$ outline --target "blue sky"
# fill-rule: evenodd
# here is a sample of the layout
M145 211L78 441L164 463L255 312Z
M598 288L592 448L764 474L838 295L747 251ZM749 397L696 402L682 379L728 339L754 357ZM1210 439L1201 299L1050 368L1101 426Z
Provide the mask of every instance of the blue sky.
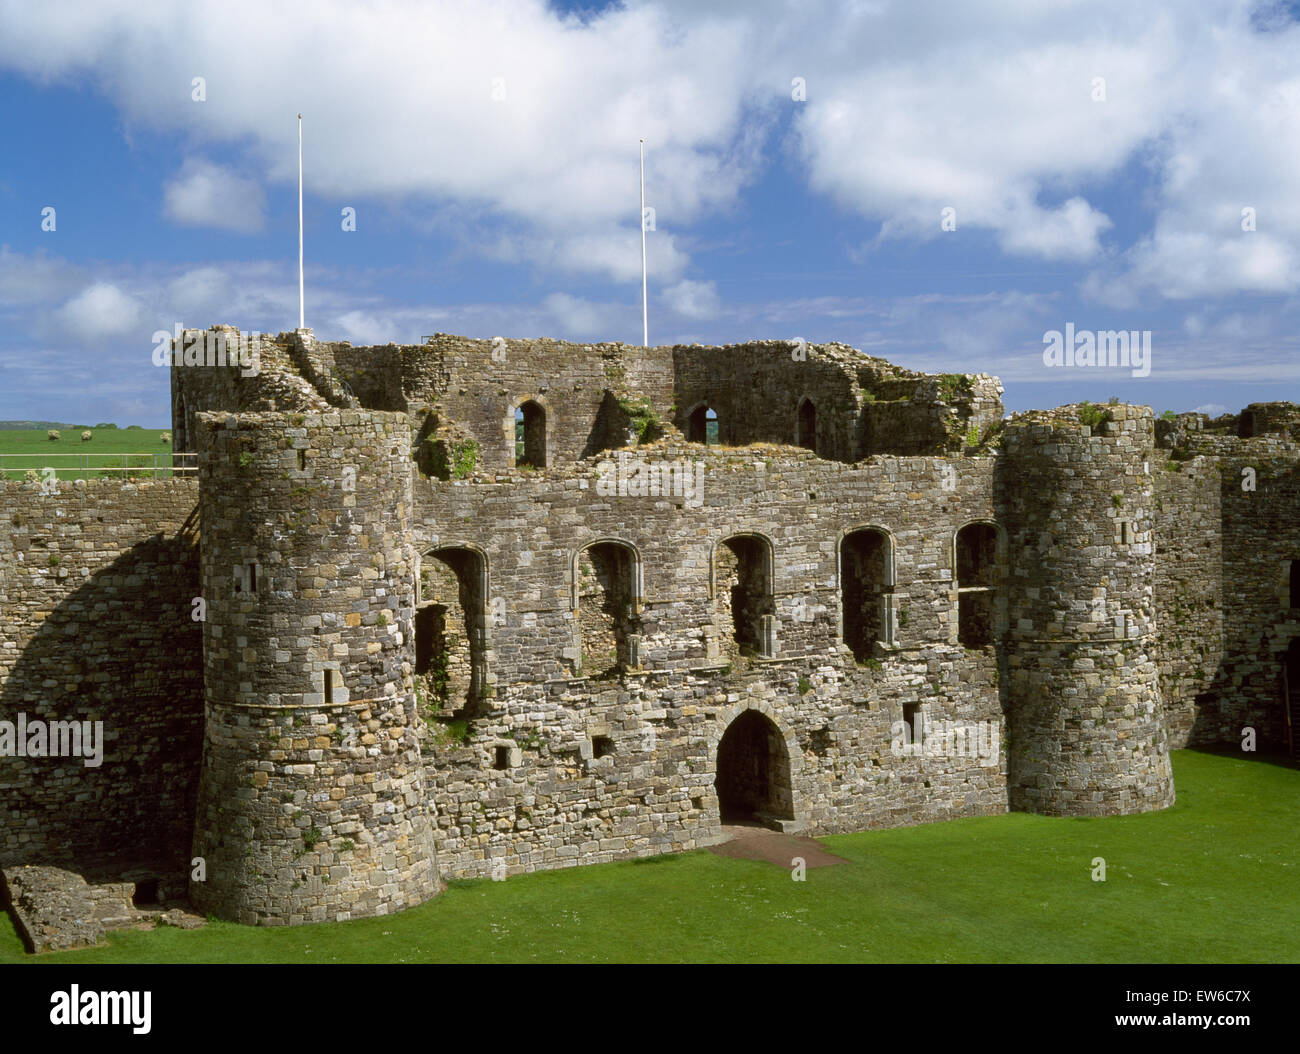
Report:
M168 426L167 376L150 362L155 330L223 322L274 333L297 325L296 113L305 113L307 322L321 339L411 342L436 331L492 336L641 341L636 138L647 138L651 343L790 338L843 342L915 369L996 373L1009 410L1114 396L1164 409L1236 410L1250 401L1300 397L1300 13L1296 4L1075 2L633 3L599 6L540 3L314 4L102 2L80 8L0 3L0 339L0 417ZM1070 323L1078 330L1151 331L1151 372L1045 365L1044 334ZM356 209L356 231L342 231L341 210ZM55 208L55 230L42 230L44 208ZM943 209L955 209L955 230L942 230Z

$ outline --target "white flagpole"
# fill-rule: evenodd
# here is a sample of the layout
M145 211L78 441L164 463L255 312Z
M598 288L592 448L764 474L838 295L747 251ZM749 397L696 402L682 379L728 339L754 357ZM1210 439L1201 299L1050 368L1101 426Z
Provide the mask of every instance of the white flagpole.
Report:
M648 346L648 312L647 289L646 253L645 205L644 182L644 138L640 142L640 170L641 236L643 311L643 346Z
M305 311L303 261L303 188L302 165L302 114L298 113L298 156L299 178L298 198L299 224L299 276L300 310L299 329L305 329Z

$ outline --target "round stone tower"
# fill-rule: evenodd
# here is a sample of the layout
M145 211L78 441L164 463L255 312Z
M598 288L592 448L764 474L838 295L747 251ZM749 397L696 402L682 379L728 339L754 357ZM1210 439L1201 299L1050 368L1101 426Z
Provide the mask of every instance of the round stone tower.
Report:
M1149 407L1088 405L1022 415L1009 422L996 470L995 501L1008 538L1008 626L1004 641L1004 693L1008 725L1008 782L1011 808L1052 815L1095 816L1149 811L1173 804L1174 791L1155 659L1153 505L1154 427Z
M345 410L321 413L198 413L206 729L192 853L203 861L189 888L198 909L247 924L290 924L381 915L420 903L438 892L438 879L418 745L415 701L411 686L415 557L408 530L411 505L410 442L405 414Z

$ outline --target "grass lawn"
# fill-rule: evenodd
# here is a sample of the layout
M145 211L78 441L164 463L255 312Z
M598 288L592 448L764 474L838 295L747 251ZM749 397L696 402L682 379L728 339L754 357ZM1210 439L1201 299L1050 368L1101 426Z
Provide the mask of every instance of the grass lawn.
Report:
M54 441L48 439L45 429L0 430L0 452L4 479L21 480L28 469L40 470L47 465L54 468L58 479L97 478L103 476L153 478L154 455L158 455L158 465L170 466L171 445L160 440L164 430L152 429L92 429L92 440L82 442L80 429L60 429L61 439ZM160 469L158 477L171 476L169 469ZM135 472L123 473L122 467L135 468ZM143 455L130 458L124 463L124 455ZM119 471L95 471L114 468Z
M1270 762L1181 750L1173 755L1178 802L1168 811L1121 818L1059 819L1016 814L825 838L825 844L849 863L810 870L802 884L771 864L722 858L707 851L491 880L457 882L428 904L395 916L346 923L261 929L211 922L204 930L113 933L107 947L40 957L41 962L402 962L559 961L1258 962L1300 962L1300 860L1296 820L1300 807L1300 769ZM25 958L8 915L0 926L0 962ZM1092 859L1106 858L1106 882L1091 880Z

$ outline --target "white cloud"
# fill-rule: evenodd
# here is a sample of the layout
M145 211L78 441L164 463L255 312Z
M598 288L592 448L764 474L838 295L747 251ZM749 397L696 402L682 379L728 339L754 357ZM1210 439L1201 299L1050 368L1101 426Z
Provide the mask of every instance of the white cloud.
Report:
M711 281L682 280L664 290L662 295L664 303L673 314L687 319L698 320L713 318L719 313L720 304L715 283Z
M298 310L298 293L296 269L291 261L250 260L216 262L176 273L171 263L143 268L137 280L150 307L150 324L170 328L177 322L189 327L205 328L214 322L227 322L247 327L296 325ZM337 298L322 298L319 283L332 282L336 276L318 269L308 269L307 304L309 316L321 316L321 303L337 303Z
M256 233L264 227L265 197L261 187L255 180L243 178L229 168L198 159L186 159L177 177L164 186L164 215L180 225L221 228L243 233Z
M379 344L393 340L397 327L392 317L386 314L358 309L335 314L331 317L329 331L318 333L322 339L337 340L346 340L358 345Z
M544 299L543 308L558 328L557 332L562 333L573 339L599 338L608 339L610 334L626 328L632 314L630 305L599 303L565 293L552 293Z
M991 229L1006 252L1073 260L1097 254L1098 236L1111 222L1077 190L1083 183L1117 170L1140 144L1160 130L1171 97L1166 74L1177 64L1183 29L1157 10L1137 16L1124 5L1102 1L1096 4L1004 5L993 8L956 4L925 16L913 5L880 4L836 28L832 50L819 63L813 42L826 36L805 37L803 64L815 70L794 139L795 154L807 165L810 183L867 217L881 221L883 237L940 237L942 209L956 209L957 231ZM1107 76L1107 102L1093 102L1092 85L1094 76ZM800 39L790 25L782 27L786 39ZM1050 202L1073 190L1061 205Z
M543 272L558 270L579 274L606 276L618 282L640 282L641 272L640 230L636 226L611 231L502 234L483 249L491 258L514 263L529 262ZM674 236L663 230L647 233L647 269L657 282L672 281L680 275L688 261L687 254L678 248Z
M1007 252L1053 259L1083 259L1096 255L1100 249L1099 234L1113 225L1111 220L1079 197L1073 197L1055 210L1043 209L1032 202L1025 201L1008 210L1000 226L1001 244Z
M204 266L187 271L167 282L166 293L168 302L183 316L198 315L211 311L229 297L231 285L229 272L215 266Z
M1207 414L1211 417L1217 417L1222 415L1228 413L1228 407L1222 404L1212 403L1198 406L1194 408L1194 412Z
M74 336L85 339L101 338L121 335L140 325L143 309L139 300L107 282L96 282L61 307L55 314L58 324Z
M210 151L239 151L241 169L259 168L266 179L290 185L297 180L296 112L304 112L304 172L309 192L352 200L365 195L479 206L526 233L525 243L543 249L541 264L625 276L629 266L608 232L637 221L638 137L645 137L647 197L665 226L681 228L707 213L730 207L753 170L760 137L753 113L744 121L756 27L737 17L675 19L653 4L610 8L582 22L562 16L541 0L360 5L333 0L269 6L259 0L227 0L178 6L156 0L105 0L69 18L57 6L0 2L0 66L39 77L94 77L131 124L180 131ZM230 169L193 165L168 188L168 214L183 222L256 230L256 193ZM191 101L192 77L206 77L207 102ZM493 99L493 79L504 77L503 97Z
M542 0L355 5L341 0L272 5L250 0L175 5L158 0L106 0L69 16L61 5L0 0L0 66L37 78L93 79L120 109L126 125L183 133L190 145L231 162L188 161L165 190L167 214L180 222L256 231L262 219L262 183L296 181L296 112L305 112L305 174L309 191L346 202L384 196L396 209L482 219L462 233L471 250L538 268L630 281L638 278L637 138L647 139L647 195L660 227L650 237L651 273L690 310L707 310L683 288L694 223L733 208L764 165L770 130L783 117L795 121L784 146L808 187L881 227L875 243L988 234L1005 253L1090 264L1085 294L1111 305L1140 306L1155 296L1182 299L1293 291L1300 283L1300 24L1274 19L1269 33L1250 23L1255 1L1054 0L1031 4L754 2L743 6L688 0L633 0L581 18L562 15ZM1136 222L1104 200L1116 174L1144 168L1150 177ZM956 209L956 234L940 232L941 209ZM807 101L790 99L791 77L807 78ZM207 78L207 102L191 101L190 80ZM1239 227L1245 207L1256 209L1256 231ZM1093 99L1097 77L1105 79L1105 101Z

